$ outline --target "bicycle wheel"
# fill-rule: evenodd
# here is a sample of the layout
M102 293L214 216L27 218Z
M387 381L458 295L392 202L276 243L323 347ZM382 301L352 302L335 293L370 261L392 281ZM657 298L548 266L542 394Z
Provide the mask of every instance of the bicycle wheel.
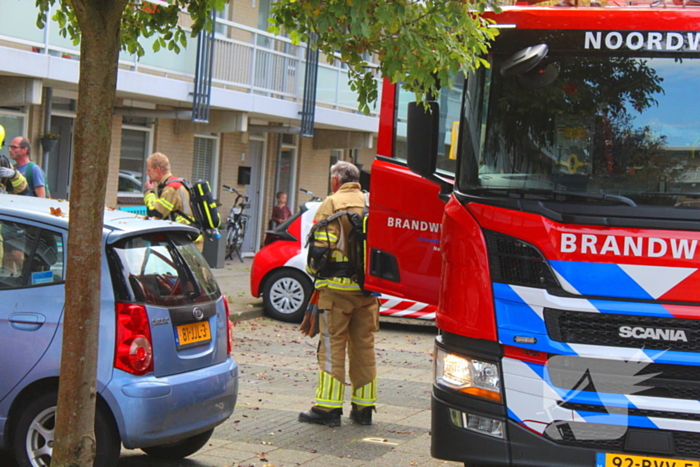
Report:
M238 237L238 224L230 224L227 226L226 241L226 254L225 259L233 259L233 255L236 250L235 246L236 242L236 238Z
M237 234L236 242L237 251L241 251L242 244L245 238L246 231L247 227L247 223L248 219L247 216L242 216L239 220L239 226Z

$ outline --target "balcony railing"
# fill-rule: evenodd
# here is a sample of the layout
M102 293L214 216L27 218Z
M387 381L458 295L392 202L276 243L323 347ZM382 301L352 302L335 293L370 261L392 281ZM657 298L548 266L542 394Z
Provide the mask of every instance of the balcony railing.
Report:
M242 92L258 94L293 101L302 101L303 95L305 58L304 45L294 46L289 39L229 21L217 19L214 51L213 84ZM33 0L0 0L0 11L12 11L12 15L3 15L0 21L0 45L31 49L35 52L79 60L80 50L68 39L60 36L58 25L50 20L43 30L36 27L37 10ZM164 49L156 53L152 52L153 38L144 38L141 42L146 52L140 59L123 51L120 55L120 66L136 72L142 71L179 79L194 80L196 56L196 38L188 38L188 46L179 53ZM333 65L327 63L322 59L319 65L317 92L317 105L349 112L357 112L356 93L350 90L347 81L347 72L339 62Z

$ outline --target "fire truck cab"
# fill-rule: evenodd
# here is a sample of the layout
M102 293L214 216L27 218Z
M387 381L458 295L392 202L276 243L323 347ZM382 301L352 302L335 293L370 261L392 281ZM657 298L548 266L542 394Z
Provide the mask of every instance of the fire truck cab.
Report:
M514 6L490 16L499 32L486 57L490 65L473 71L428 106L409 104L411 96L389 84L384 84L378 157L372 169L367 287L438 306L432 409L432 456L473 466L700 467L700 156L700 8L656 2L637 6L591 8Z

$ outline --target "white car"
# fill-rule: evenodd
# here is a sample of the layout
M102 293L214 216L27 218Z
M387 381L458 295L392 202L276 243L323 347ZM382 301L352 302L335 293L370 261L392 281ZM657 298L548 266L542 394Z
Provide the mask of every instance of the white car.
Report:
M308 301L313 290L313 283L311 278L305 271L307 252L304 244L320 202L308 202L302 205L302 210L274 229L267 232L263 248L255 255L251 270L251 294L256 297L262 296L266 313L271 317L282 321L300 322L305 312ZM383 294L379 294L381 315L435 320L435 306Z
M141 178L141 174L137 172L127 171L120 170L118 181L118 193L117 193L119 204L143 204L143 191Z

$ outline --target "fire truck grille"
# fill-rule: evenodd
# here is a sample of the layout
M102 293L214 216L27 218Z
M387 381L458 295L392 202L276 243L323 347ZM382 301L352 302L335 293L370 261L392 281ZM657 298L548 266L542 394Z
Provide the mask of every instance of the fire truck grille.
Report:
M544 309L544 315L549 337L556 341L571 343L617 347L641 348L657 350L668 350L688 352L700 352L700 320L595 313L566 311L551 309ZM625 336L624 328L628 328L626 332L634 335Z
M643 363L578 357L565 355L556 355L549 358L547 365L550 380L554 386L567 390L616 394L631 394L642 396L672 399L700 400L700 367L659 363ZM684 415L672 415L668 413L660 413L648 416L684 419Z
M651 430L634 428L629 430L625 427L577 422L556 422L549 425L545 430L544 435L556 443L569 446L597 449L603 451L621 451L626 450L626 444L631 430L637 433L644 432L660 432L669 433L673 438L672 450L669 454L684 458L695 458L700 457L700 433L684 432L679 431Z
M558 287L559 285L549 265L541 253L533 246L516 238L492 231L484 230L484 234L487 241L491 277L494 282L542 288L553 287Z
M610 407L605 407L597 405L566 402L560 402L558 405L566 409L574 410L580 412L605 413L656 418L665 418L679 420L700 421L700 414L681 412L674 412L655 410L649 410L632 408Z

